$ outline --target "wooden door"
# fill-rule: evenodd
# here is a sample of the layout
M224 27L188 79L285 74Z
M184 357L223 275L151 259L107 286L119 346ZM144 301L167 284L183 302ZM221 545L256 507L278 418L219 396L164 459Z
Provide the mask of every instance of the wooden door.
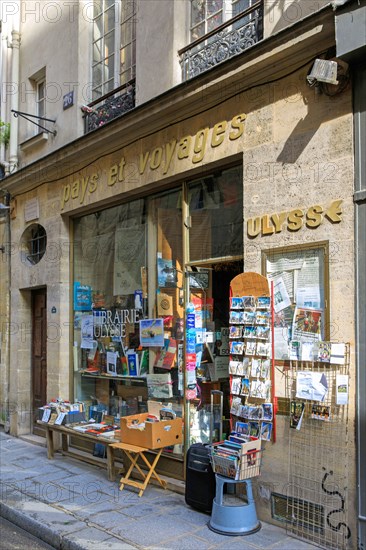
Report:
M32 375L33 415L33 433L38 433L43 435L43 430L40 430L35 423L38 418L38 408L46 404L47 396L47 312L46 308L47 304L47 293L46 289L39 289L32 292Z

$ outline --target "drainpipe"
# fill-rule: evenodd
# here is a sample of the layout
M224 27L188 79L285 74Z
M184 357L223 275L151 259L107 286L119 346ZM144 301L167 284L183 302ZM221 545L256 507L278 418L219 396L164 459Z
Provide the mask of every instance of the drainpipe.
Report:
M7 269L7 282L6 280L7 288L6 297L5 314L7 318L6 352L6 384L7 388L6 395L6 401L5 405L6 417L4 429L7 434L10 430L10 380L11 375L10 362L10 347L11 325L11 289L10 285L11 277L11 266L10 262L11 258L11 251L10 206L10 195L6 190L1 190L4 194L3 199L4 205L9 208L5 215L5 230L4 248L1 252L6 255Z
M10 106L11 110L19 111L19 60L20 38L20 34L18 30L12 30L11 34L12 38L10 45L12 49L11 74L11 81L14 87L14 92L11 96ZM18 163L18 117L13 117L11 125L9 148L9 172L12 173L17 169Z

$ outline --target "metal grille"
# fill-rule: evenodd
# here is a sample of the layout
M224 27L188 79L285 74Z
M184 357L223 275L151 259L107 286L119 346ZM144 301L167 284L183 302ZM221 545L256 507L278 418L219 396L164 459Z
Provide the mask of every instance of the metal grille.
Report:
M305 405L301 429L289 429L289 470L287 494L287 507L285 516L288 520L287 531L293 536L311 541L324 548L341 550L351 548L348 520L348 405L336 405L336 374L349 374L349 346L346 345L345 365L334 365L325 363L300 361L292 362L287 375L287 387L289 399L299 401L296 397L296 383L298 371L312 371L324 374L327 380L328 390L322 406L329 407L330 416L328 421L312 419L312 409L314 401L301 400Z
M271 501L272 517L279 521L293 524L296 523L300 525L304 528L317 533L324 533L324 508L316 504L310 502L276 493L271 493Z

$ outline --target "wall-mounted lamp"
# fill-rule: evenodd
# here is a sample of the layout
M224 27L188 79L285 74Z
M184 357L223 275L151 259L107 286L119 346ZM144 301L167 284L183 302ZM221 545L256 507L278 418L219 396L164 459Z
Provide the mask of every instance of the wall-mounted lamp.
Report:
M311 87L315 87L327 95L331 96L341 93L346 87L349 81L349 75L348 64L341 60L335 58L333 59L322 59L316 58L306 78L308 85Z
M314 85L318 82L322 82L330 84L337 85L338 84L337 75L337 62L332 60L319 59L315 59L315 61L310 72L307 76L307 80L310 85Z

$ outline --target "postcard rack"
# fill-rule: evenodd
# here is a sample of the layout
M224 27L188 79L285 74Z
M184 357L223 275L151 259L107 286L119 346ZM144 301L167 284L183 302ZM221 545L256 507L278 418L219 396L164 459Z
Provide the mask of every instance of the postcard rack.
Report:
M299 539L310 541L322 548L342 550L349 548L350 530L348 520L349 482L348 478L349 460L349 389L350 345L333 343L334 347L344 346L344 354L339 363L329 361L325 362L323 357L314 361L294 360L290 361L290 367L286 374L286 384L287 394L290 400L288 476L288 512L297 517L301 517L301 521L287 523L287 531ZM327 390L322 401L304 398L299 392L299 382L306 373L315 379L321 379ZM305 507L305 503L317 503L317 512L310 506Z
M267 441L276 439L276 425L274 401L274 367L273 306L269 284L267 278L255 273L249 272L238 275L231 281L230 290L230 317L229 321L230 353L229 371L230 379L230 400L231 430L239 425L242 433Z

